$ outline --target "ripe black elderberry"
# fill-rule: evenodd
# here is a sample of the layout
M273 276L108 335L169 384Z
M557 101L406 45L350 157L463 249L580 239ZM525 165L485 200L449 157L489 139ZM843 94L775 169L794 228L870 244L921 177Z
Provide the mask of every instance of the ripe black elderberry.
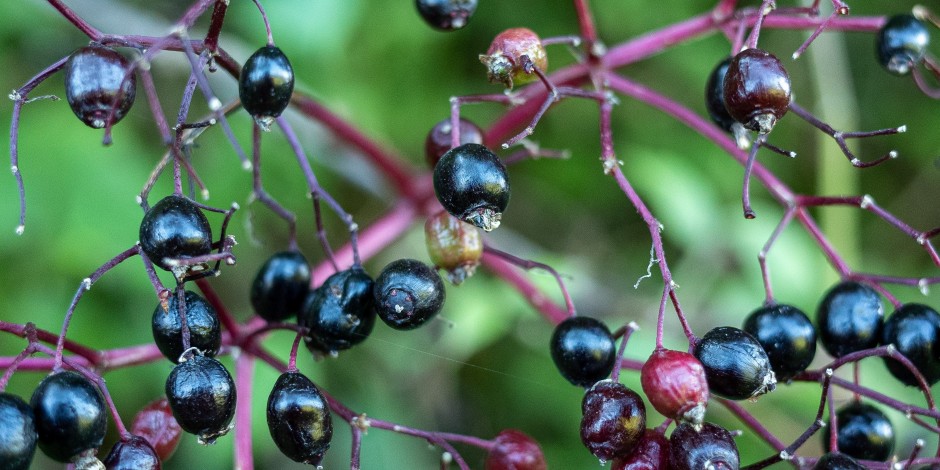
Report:
M298 319L299 324L309 329L309 334L305 337L307 347L316 352L330 354L347 349L365 340L370 334L375 323L375 298L373 294L374 281L361 267L357 266L332 275L324 281L323 285L311 293Z
M452 148L452 128L450 118L447 118L434 125L427 135L425 143L425 159L432 170L436 164L445 153ZM459 142L460 145L468 143L483 144L483 132L481 128L474 123L461 117L458 122Z
M490 231L499 226L502 215L508 205L510 194L510 187L506 168L498 157L483 145L470 143L452 149L445 153L435 166L433 180L436 195L443 207L451 214L486 231Z
M937 356L940 352L940 314L930 307L925 305L910 303L901 306L885 322L881 337L881 345L893 344L900 354L908 358L923 376L929 386L940 380L940 361ZM898 361L885 357L885 363L887 368L896 378L907 385L916 386L917 381L914 375Z
M835 453L831 452L822 456L813 467L814 470L867 470L867 468L859 463L849 456L841 453Z
M707 111L712 121L727 132L732 132L732 127L737 121L731 116L726 108L724 98L724 80L733 57L728 57L718 63L709 75L706 85L705 94L705 102Z
M419 327L435 316L442 309L445 299L445 288L440 276L430 267L419 261L411 259L400 259L388 264L376 279L373 289L376 313L390 327L401 330L409 330Z
M157 470L161 469L161 462L156 453L147 440L139 436L131 436L126 440L121 440L115 443L111 450L103 462L107 470Z
M0 392L0 468L7 470L27 470L34 456L38 438L32 408L18 396L4 392Z
M730 432L720 426L707 422L702 424L700 431L690 424L682 423L677 426L670 436L670 464L672 470L679 470L724 469L735 470L739 468L739 455L736 445Z
M883 461L891 457L895 443L895 435L893 426L887 416L875 406L857 401L852 401L839 409L836 414L837 432L837 444L839 451L850 457L864 460ZM821 433L826 452L830 451L829 433Z
M214 308L201 296L191 291L185 291L185 309L186 321L190 336L190 347L198 348L202 353L208 356L215 356L221 345L221 331L220 322ZM158 303L152 315L152 331L155 343L160 351L174 364L178 362L184 351L182 337L182 321L177 297L174 293L170 297L167 310L164 310L162 304Z
M923 59L930 41L930 34L924 23L908 13L891 17L878 33L876 41L876 51L880 64L891 73L900 76L908 74L916 64L920 63Z
M459 285L468 277L474 274L482 256L483 250L482 236L477 228L452 216L446 211L441 211L429 217L425 224L425 240L429 256L436 267L445 270L449 281L455 285Z
M250 295L250 300L255 312L264 319L273 322L285 320L299 313L310 291L310 269L306 258L299 251L286 251L273 254L260 268L252 284Z
M132 424L131 433L144 438L152 446L161 462L169 459L175 451L182 435L182 430L173 415L168 402L166 398L160 398L148 404L137 413Z
M200 443L209 444L230 431L229 424L234 416L236 401L236 388L234 382L225 367L214 358L196 355L174 367L167 379L165 386L165 392L174 416L181 428L187 432L198 436Z
M547 470L547 465L543 453L538 443L530 437L520 431L512 429L502 431L497 435L485 461L485 470Z
M98 388L81 374L71 371L65 371L48 376L41 382L32 395L30 403L33 410L39 446L45 455L59 462L73 462L80 458L91 457L102 444L107 428L107 413L104 400Z
M491 83L503 83L507 88L512 89L514 85L520 85L538 80L537 75L527 70L527 64L533 65L544 71L547 70L547 54L545 48L537 34L526 28L512 28L502 32L495 37L485 54L479 56L480 61L487 67L488 78Z
M266 128L274 118L278 117L289 104L294 86L294 75L292 67L286 55L278 48L270 44L259 49L246 60L239 78L239 95L244 108L261 126Z
M477 0L416 0L416 6L418 11L424 20L431 26L436 29L444 31L451 31L463 28L468 22L476 10L478 2Z
M611 470L660 470L669 468L669 440L662 434L653 430L647 429L637 443L633 451L625 457L615 460L612 466Z
M791 100L791 89L789 76L780 61L773 55L760 49L750 48L740 52L732 59L725 78L723 94L726 108L730 115L748 129L764 134L770 132L777 121L785 115Z
M751 313L744 321L743 330L753 336L761 345L767 354L772 368L778 381L786 381L807 368L814 358L816 349L816 332L815 328L804 312L793 306L782 304L775 304L762 307Z
M141 222L139 233L139 242L145 254L157 266L168 271L174 271L177 267L175 261L207 255L211 252L212 238L211 227L203 212L189 199L173 194L162 199L148 210Z
M294 461L313 465L317 465L329 448L333 432L332 421L328 404L314 383L300 372L285 372L277 380L269 396L267 404L267 423L273 440L282 453Z
M718 327L711 330L699 340L694 349L694 354L703 365L711 393L733 400L752 399L775 389L776 381L767 353L755 338L742 330L732 327Z
M105 128L110 115L113 124L121 120L133 105L136 94L136 75L130 74L124 79L129 66L127 59L115 50L98 44L92 44L74 51L65 65L65 90L66 98L74 114L87 125L93 128Z
M839 283L828 291L817 308L817 324L821 343L830 355L837 358L850 353L875 347L881 337L884 313L879 294L870 287L851 281Z
M641 386L652 406L665 417L698 425L703 421L709 396L709 390L705 371L700 361L694 356L686 352L663 349L656 349L644 364L641 370Z
M646 429L646 410L642 399L638 394L621 383L604 379L588 389L582 401L582 416L580 432L582 442L591 452L603 462L609 461L617 457L623 457L632 452Z
M563 377L573 384L584 387L590 387L600 380L607 378L612 371L616 360L616 345L610 331L605 324L596 319L582 316L574 316L566 319L556 326L550 342L550 350L553 360Z

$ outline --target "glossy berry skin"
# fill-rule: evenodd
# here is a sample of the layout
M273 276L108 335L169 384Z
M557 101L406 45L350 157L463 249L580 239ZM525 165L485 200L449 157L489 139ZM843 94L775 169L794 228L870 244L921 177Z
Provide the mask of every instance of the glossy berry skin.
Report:
M493 446L490 450L485 461L485 470L547 470L547 464L539 444L533 439L519 430L508 429L502 431L495 437Z
M527 64L533 65L543 71L547 71L547 53L538 35L528 28L512 28L502 32L494 38L486 53L479 56L481 62L487 67L488 78L491 83L503 83L508 89L512 89L514 85L520 85L532 82L538 79L537 75L526 69Z
M670 437L670 464L672 470L699 470L708 468L737 470L740 464L738 450L730 432L719 426L705 421L699 430L687 423L679 424L673 431Z
M429 167L433 169L436 164L445 153L452 148L452 127L450 118L446 118L435 124L429 132L425 141L425 157ZM483 131L479 126L472 122L461 117L458 122L459 142L460 145L470 143L483 144Z
M120 441L116 442L107 456L102 462L105 466L107 470L160 470L162 467L161 462L156 453L147 440L139 436L132 436L125 441Z
M556 366L564 377L572 384L587 388L606 378L611 374L617 358L615 341L606 325L597 319L581 316L574 316L566 319L556 326L550 342L550 352Z
M373 288L376 313L386 324L395 329L406 330L418 328L438 314L443 306L446 297L444 285L436 271L419 261L411 259L400 259L388 264L376 279Z
M467 278L474 274L482 256L483 250L482 238L477 228L454 217L445 211L441 211L427 219L424 229L426 245L430 259L437 268L445 270L449 281L455 285L459 285Z
M807 368L814 358L816 350L816 329L804 312L797 308L786 304L775 304L762 307L752 312L745 320L742 328L759 342L767 354L772 368L778 381L787 381Z
M165 386L165 393L175 419L184 431L198 436L200 443L211 444L218 438L228 433L230 429L229 425L235 413L236 397L236 390L234 382L225 367L214 358L196 355L188 360L177 365L168 376Z
M131 427L131 433L146 439L161 461L166 461L172 456L178 445L182 435L182 430L179 424L173 416L172 411L166 398L160 398L148 404L136 414Z
M250 300L254 310L259 316L270 322L276 322L285 320L298 314L302 308L307 297L310 292L310 268L306 258L299 251L285 251L273 254L260 268L252 284L250 294Z
M884 324L881 337L881 345L893 344L899 353L908 358L923 376L929 386L940 380L940 361L937 356L940 352L940 315L937 311L926 305L910 303L903 305L894 312ZM901 363L893 359L886 357L884 362L889 371L900 381L911 386L917 386L916 377Z
M588 389L582 401L581 440L588 450L602 461L609 461L617 457L625 456L633 451L646 429L646 412L644 402L638 394L621 383L604 379Z
M718 327L711 330L696 343L693 354L703 365L709 387L710 393L734 400L753 399L776 388L776 380L768 356L761 345L754 337L740 329L732 327Z
M686 352L656 348L641 368L641 383L644 393L654 408L665 417L700 425L704 417L709 397L709 389L704 367L696 357Z
M239 94L242 105L247 112L258 121L266 126L283 112L289 104L294 86L294 73L288 57L277 47L268 45L259 49L246 60L239 78Z
M115 124L125 116L135 101L136 93L136 76L132 73L124 80L129 64L126 58L113 49L97 44L93 44L79 49L72 54L66 63L64 72L66 98L74 114L88 126L94 128L104 128L113 109L112 124Z
M275 383L267 401L267 424L273 440L282 453L294 461L314 465L318 465L324 454L329 448L333 432L332 421L328 404L314 383L300 372L284 372Z
M908 74L916 64L920 63L923 59L930 41L930 33L925 24L909 13L891 17L879 31L876 40L876 51L879 62L886 70L895 75L902 76Z
M171 195L162 199L148 210L141 222L139 233L139 242L142 249L149 259L157 266L168 271L174 271L174 265L167 260L180 260L207 255L211 252L212 238L211 227L203 212L190 200L178 195Z
M4 392L0 392L0 470L27 470L31 464L36 448L38 438L34 420L33 410L27 403L18 396Z
M483 145L470 143L453 148L444 154L434 168L433 183L437 197L444 209L457 218L476 226L486 231L490 231L500 225L502 215L509 203L510 189L507 171L500 158Z
M836 414L837 430L837 444L840 452L856 459L879 461L884 461L892 456L896 440L893 426L887 416L878 408L872 405L857 401L853 401L838 409ZM830 451L829 432L821 433L824 447L826 451Z
M453 31L465 27L476 10L478 2L477 0L415 0L417 10L427 24L438 30L445 31Z
M641 437L632 452L625 457L616 459L613 464L611 470L660 470L669 468L669 441L663 434L647 429Z
M74 461L81 454L95 450L101 446L107 429L107 409L103 398L99 390L93 383L77 372L65 371L46 376L32 394L30 404L33 410L39 447L45 455L59 462L65 463Z
M854 459L847 455L840 453L829 452L821 457L813 468L815 470L866 470L866 467L860 464Z
M726 108L724 98L724 80L733 57L728 57L718 63L709 75L706 85L705 94L705 102L707 111L713 123L717 125L727 132L731 132L733 125L738 122L729 114Z
M779 60L773 55L760 49L750 48L740 52L734 56L729 66L724 82L723 96L728 113L746 128L764 134L770 132L777 121L785 115L791 100L791 86L788 74Z
M185 304L186 320L190 336L190 347L196 347L204 354L211 357L217 353L221 345L221 325L215 310L203 297L191 291L185 291ZM182 320L176 294L171 294L168 304L168 310L164 310L162 304L158 302L152 316L152 330L154 341L158 348L165 357L175 364L180 360L180 355L184 353L182 337Z
M309 335L305 339L308 348L319 353L332 354L349 348L364 341L371 333L375 323L376 315L374 306L375 300L373 295L374 281L360 266L335 273L327 278L321 286L311 293L298 320L299 325L310 329Z
M853 352L876 347L881 337L884 313L880 297L876 291L869 287L853 281L847 281L838 284L828 291L817 308L817 328L821 343L830 355L837 358Z

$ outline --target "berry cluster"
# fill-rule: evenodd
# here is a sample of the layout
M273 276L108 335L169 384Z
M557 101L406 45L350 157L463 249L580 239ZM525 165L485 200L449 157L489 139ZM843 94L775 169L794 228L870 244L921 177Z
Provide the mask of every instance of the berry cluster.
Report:
M940 228L919 229L868 197L803 194L787 185L788 172L756 160L760 148L795 158L770 140L796 145L785 129L794 115L836 142L852 168L876 167L898 156L894 151L871 161L861 161L845 140L899 134L906 126L863 132L838 131L803 106L807 90L798 70L761 31L800 30L810 34L792 59L797 60L821 34L837 31L865 32L876 44L870 62L896 76L909 76L925 97L940 98L940 66L929 47L940 18L923 5L902 14L854 15L842 0L832 0L833 14L822 16L818 0L792 8L764 0L757 7L719 0L708 10L617 44L605 44L588 1L572 0L575 35L543 38L535 22L485 34L491 41L466 54L482 87L487 80L503 92L450 97L448 115L409 137L424 150L424 169L395 154L306 92L304 53L274 40L273 17L255 0L249 17L263 24L267 42L238 63L224 34L237 16L235 2L204 0L188 4L166 36L107 34L65 0L46 2L89 40L12 92L11 163L20 198L20 235L25 230L27 197L20 162L21 115L37 86L61 71L67 103L77 118L110 145L114 126L153 120L164 152L138 193L139 216L125 223L137 237L81 281L55 333L41 327L47 318L0 322L0 334L23 341L3 341L0 371L0 470L28 470L39 455L77 469L161 469L185 442L231 444L234 468L253 469L260 446L252 429L258 391L266 401L262 434L278 458L307 465L363 467L373 446L367 431L386 430L433 446L435 468L541 470L572 465L553 461L580 435L576 457L618 470L763 468L778 464L819 469L940 466L940 449L924 451L926 437L940 437L940 416L930 388L940 380L940 313L929 302L908 299L939 282L940 256L932 243ZM741 200L745 219L755 219L749 185L753 176L782 208L780 221L757 256L765 299L747 315L710 316L711 305L681 303L675 263L684 238L671 239L647 199L652 193L670 197L660 210L672 209L681 185L643 181L619 136L620 107L631 107L644 102L702 135L744 167ZM535 138L555 143L557 102L587 102L599 116L599 171L639 215L651 237L640 243L645 274L632 287L629 312L607 308L611 297L589 295L581 278L518 254L534 250L519 237L549 218L546 241L566 235L591 248L603 249L603 236L580 221L596 224L592 194L569 206L551 187L542 207L532 201L532 179L541 158L569 159L581 141L571 137L573 152L543 148ZM567 441L523 416L477 419L472 404L485 379L447 388L444 371L414 371L413 356L452 359L446 345L497 325L506 330L511 302L501 302L503 287L521 295L545 321L511 334L539 335L540 365L553 362L559 374L527 381L556 392ZM886 273L859 270L827 237L812 208L845 206L872 213L927 252L926 272L873 265ZM136 256L153 291L137 310L153 313L146 343L106 349L108 338L82 337L72 320L95 316L85 299L93 285ZM630 77L633 63L712 33L723 33L731 49L695 76L706 88L702 113ZM839 277L808 316L786 286L783 304L775 295L767 257L792 221L798 224ZM376 216L346 192L335 198L304 126L310 120L363 156L363 163L389 183L386 213ZM448 44L487 25L473 18L502 7L470 0L415 0L408 20ZM222 186L203 151L216 133L250 175L248 217L238 204L209 206L209 189ZM160 367L161 390L139 385L146 403L125 426L125 396L113 396L104 379L112 371L144 364ZM794 437L753 405L795 390L819 406L797 422L806 429ZM445 416L426 427L459 427L456 433L412 427L403 413L393 422L381 405L358 403L373 392ZM158 55L180 56L189 67L175 120L161 109L165 94ZM491 123L468 118L466 106L482 102L506 107ZM877 356L899 387L881 387L864 361ZM282 143L298 167L279 174L261 163L275 162ZM518 270L546 272L554 283L548 291ZM427 250L414 250L406 234L415 227ZM453 362L492 373L470 354ZM348 429L350 455L338 455L336 443ZM235 257L264 258L247 274ZM414 462L386 459L382 468L418 468ZM429 346L403 346L419 335L436 340ZM229 101L214 74L224 75L233 89ZM505 399L514 408L527 401L546 409L537 398ZM548 55L564 44L572 57L553 56L550 71ZM29 393L7 391L14 374ZM651 347L639 333L641 324L652 326ZM393 367L398 349L409 351L409 361ZM498 313L471 318L468 305ZM663 283L646 292L655 268ZM150 109L133 106L139 89ZM387 367L396 371L378 379L370 374ZM682 331L670 331L670 308ZM581 314L574 300L597 313ZM504 357L495 371L512 370ZM288 174L300 183L274 180ZM903 396L905 385L920 395ZM902 415L913 427L897 426ZM526 379L528 371L505 374Z

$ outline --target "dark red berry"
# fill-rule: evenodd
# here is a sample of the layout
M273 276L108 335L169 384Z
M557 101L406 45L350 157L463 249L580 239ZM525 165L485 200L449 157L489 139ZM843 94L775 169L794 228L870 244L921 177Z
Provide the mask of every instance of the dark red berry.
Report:
M711 330L696 343L693 354L702 363L711 393L733 400L754 399L775 389L776 381L768 356L760 344L754 337L740 329L732 327L718 327Z
M442 308L446 297L444 285L436 271L419 261L411 259L401 259L388 264L376 279L373 289L376 313L390 327L401 330L409 330L419 327L435 316Z
M653 407L665 417L698 425L703 421L709 396L709 390L704 368L696 357L686 352L656 348L641 368L641 384L644 392Z
M940 352L940 314L929 306L918 304L911 303L900 306L886 321L883 328L881 338L881 344L885 345L892 344L898 352L910 360L917 369L924 377L928 385L934 385L940 378L940 361L937 356ZM907 385L916 386L917 381L914 375L898 361L889 357L884 357L885 363L889 371L899 380Z
M488 454L485 461L485 470L547 470L547 465L542 450L536 441L522 432L514 429L502 430L495 438L493 445Z
M485 54L478 56L487 69L489 81L502 83L508 88L537 80L537 75L526 69L528 63L544 71L547 70L547 54L539 36L531 30L524 28L513 28L504 31L495 37Z
M582 416L580 432L582 443L597 457L603 462L609 461L617 457L623 457L633 451L646 429L646 412L644 402L638 394L621 383L604 379L588 389L582 401Z
M791 89L789 76L780 61L773 55L760 49L750 48L742 51L732 58L724 82L723 96L727 110L732 117L749 129L764 134L770 132L776 122L786 114L791 100Z
M742 329L753 336L761 345L767 354L772 368L778 381L786 381L807 368L814 358L816 349L816 329L805 313L793 306L782 304L774 304L757 309L746 318Z
M211 228L207 219L201 210L190 200L178 195L171 195L162 199L147 211L141 223L139 233L139 242L142 249L149 259L157 266L168 271L178 270L178 261L184 261L189 258L204 256L210 253L212 242Z
M277 380L269 396L267 404L267 424L273 440L282 453L294 461L314 465L318 465L325 452L329 449L333 430L329 406L315 384L300 372L285 372Z
M840 452L856 459L879 461L887 460L892 455L896 439L893 426L887 416L875 406L857 401L853 401L838 409L836 414L837 432L837 444ZM822 433L824 449L828 452L830 448L829 432Z
M161 462L156 453L147 440L139 436L131 436L127 439L116 442L103 462L107 470L160 470L162 467Z
M75 115L91 128L105 128L110 115L113 125L121 120L127 113L133 104L136 96L136 76L131 72L125 81L125 75L129 69L129 64L126 58L111 48L96 43L76 50L65 64L65 90L66 98Z
M444 31L451 31L463 28L467 24L477 8L478 0L416 0L416 6L419 13L425 21L431 26L436 29Z
M500 226L501 217L509 202L510 186L505 166L497 156L483 145L470 143L454 148L445 153L435 166L433 180L436 195L442 205L449 213L462 220L488 231Z
M185 291L185 315L190 337L190 347L198 348L202 353L208 356L215 356L221 345L221 331L220 322L214 308L201 296L191 291ZM182 337L182 320L177 296L174 294L169 297L168 309L164 310L162 303L158 303L153 313L152 320L152 330L154 341L160 351L174 364L178 362L184 351Z
M879 293L867 286L856 282L848 281L839 283L828 291L817 308L817 322L820 341L829 354L837 358L850 353L875 347L881 338L884 313Z
M617 359L616 345L610 331L605 324L596 319L582 316L574 316L566 319L556 326L550 342L550 350L553 360L563 377L573 384L587 388L610 375Z
M867 468L859 463L849 456L839 453L830 452L822 456L813 467L814 470L867 470Z
M41 382L32 395L30 403L33 410L39 447L45 455L59 462L74 462L79 459L91 458L102 444L107 428L107 409L103 398L97 386L77 372L66 371L49 375Z
M161 461L166 461L174 454L182 435L182 429L174 417L172 411L166 398L160 398L148 404L136 414L131 429L131 433L144 438L152 447Z
M299 251L286 251L273 254L260 268L252 284L250 295L250 300L255 312L264 319L272 322L283 321L299 313L310 291L310 268L305 257Z
M327 278L322 285L311 293L298 320L299 325L310 329L305 339L307 347L319 353L332 354L349 348L364 341L372 331L376 317L373 292L374 283L371 277L359 266L335 273Z
M264 127L268 126L273 119L279 116L286 108L290 101L294 86L294 75L292 67L287 57L279 48L272 45L268 45L259 49L246 60L239 78L239 94L243 108Z
M670 464L672 470L700 470L705 469L726 470L737 470L739 466L739 454L731 433L720 426L706 422L701 425L700 431L690 424L682 423L677 426L670 436Z
M733 57L728 57L718 63L709 75L706 85L705 94L705 102L707 111L712 121L727 132L732 132L732 127L737 121L731 116L726 108L724 98L724 80Z
M38 438L32 408L18 396L4 392L0 392L0 469L7 470L27 470L31 464L36 448Z
M669 468L669 440L661 433L647 429L637 443L633 451L625 457L616 459L613 464L611 470L664 470Z
M429 217L425 224L425 238L428 251L431 260L438 269L446 270L448 280L455 285L459 285L468 277L473 275L480 261L483 251L483 244L481 236L477 228L456 218L445 211L441 211Z
M434 125L427 135L425 143L425 159L432 170L436 164L445 153L452 148L452 128L450 118L447 118ZM468 143L483 144L483 132L481 128L472 122L461 117L458 122L459 141L459 145Z
M923 60L930 41L930 33L924 23L910 14L902 14L891 17L879 31L876 40L876 51L880 64L891 73L900 76L908 74L915 66Z
M209 444L230 431L229 424L234 416L236 400L236 390L234 382L225 367L213 358L197 355L177 365L171 372L166 381L165 392L174 417L182 429L189 433L197 435L201 443Z

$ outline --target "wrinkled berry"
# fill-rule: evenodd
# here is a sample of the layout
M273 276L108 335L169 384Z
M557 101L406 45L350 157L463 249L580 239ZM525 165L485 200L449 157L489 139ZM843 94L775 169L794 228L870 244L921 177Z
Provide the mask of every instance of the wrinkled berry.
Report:
M308 348L319 353L331 354L351 347L364 341L371 333L375 322L376 314L374 306L375 300L373 293L374 283L371 277L359 266L335 273L327 278L322 285L311 293L298 320L299 325L310 329L305 339Z
M508 88L537 80L537 76L528 69L526 65L533 65L543 71L547 71L547 54L539 36L531 30L524 28L512 28L502 32L494 38L486 53L479 56L480 60L487 68L489 82L502 83Z
M197 355L174 367L167 379L165 387L166 396L175 418L182 429L189 433L197 435L201 444L209 444L230 431L229 424L234 416L236 400L236 390L234 382L227 370L222 364L213 358Z
M726 470L737 470L740 464L738 450L730 432L719 426L705 421L699 430L687 423L681 423L675 428L670 437L670 463L672 470L700 470L705 469Z
M149 259L157 266L168 271L175 271L176 264L172 261L204 256L210 253L212 242L211 228L207 219L201 210L190 200L178 195L171 195L162 199L148 210L141 222L139 233L139 242L142 249Z
M669 468L669 441L663 434L647 429L637 443L633 451L626 456L615 460L612 466L611 470L661 470Z
M482 238L477 228L454 217L445 211L441 211L429 217L425 224L425 237L427 249L431 260L436 268L445 270L449 281L455 285L459 285L467 278L474 274L482 256L483 250Z
M198 348L202 353L208 356L215 356L221 345L221 329L220 322L214 308L201 296L191 291L185 291L185 311L186 321L190 336L190 347ZM163 309L162 303L158 303L152 315L152 330L154 341L160 351L173 363L177 363L181 355L184 351L182 337L182 322L177 295L172 294L169 299L167 311Z
M121 440L115 443L111 450L103 462L107 470L160 470L162 467L161 462L156 453L147 440L139 436L131 436L126 440Z
M623 457L633 451L646 429L646 412L644 402L638 394L621 383L605 380L597 383L587 391L582 401L581 439L583 444L597 457L603 462L619 457Z
M768 356L760 344L754 337L740 329L732 327L718 327L711 330L699 340L694 349L694 355L702 363L711 393L733 400L752 399L775 389L776 381Z
M172 411L166 398L160 398L148 404L136 414L131 429L131 433L144 438L152 447L161 461L166 461L174 454L182 435L182 430L173 415Z

